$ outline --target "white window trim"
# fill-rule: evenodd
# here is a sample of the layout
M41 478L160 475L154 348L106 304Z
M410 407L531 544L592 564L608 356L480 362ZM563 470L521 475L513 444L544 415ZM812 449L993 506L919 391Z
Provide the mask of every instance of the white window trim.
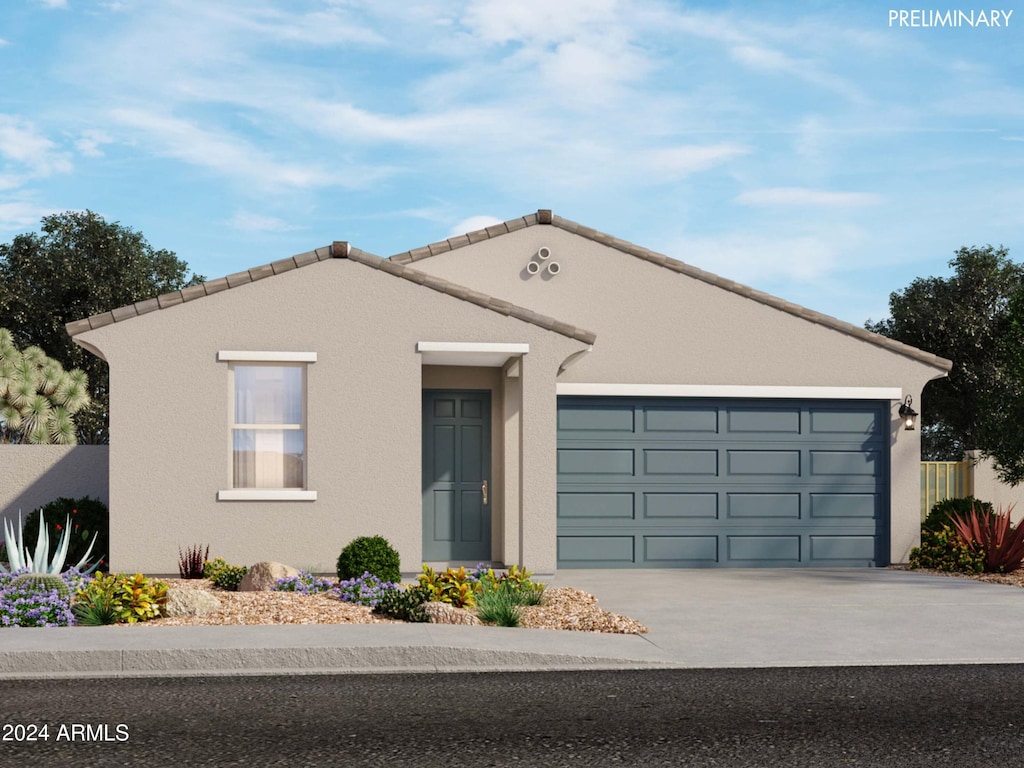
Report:
M317 361L317 352L254 351L221 351L217 352L217 361L228 362L258 362L281 363L313 363Z
M318 498L316 490L292 489L272 489L246 488L244 489L228 489L218 491L217 497L218 501L314 501Z
M903 393L900 387L854 387L798 386L723 385L612 384L598 383L557 383L556 388L557 395L633 397L724 398L873 400L902 400Z
M217 501L317 501L317 491L306 488L228 488L217 491ZM253 351L221 350L216 354L219 362L264 363L274 364L315 363L317 359L317 352ZM233 452L233 436L235 429L243 428L252 429L274 429L283 430L308 428L307 408L308 404L308 377L304 377L303 406L303 425L241 425L234 423L234 379L232 373L229 377L229 405L230 411L228 437L229 474ZM304 476L308 469L308 464L304 469Z

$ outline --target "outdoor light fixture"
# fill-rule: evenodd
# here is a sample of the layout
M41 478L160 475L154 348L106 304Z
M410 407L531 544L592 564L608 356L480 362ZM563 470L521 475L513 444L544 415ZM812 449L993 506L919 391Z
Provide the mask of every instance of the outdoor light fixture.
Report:
M908 394L901 405L898 412L900 417L903 421L905 430L909 431L914 429L915 422L916 418L919 414L911 407L912 401L912 397Z

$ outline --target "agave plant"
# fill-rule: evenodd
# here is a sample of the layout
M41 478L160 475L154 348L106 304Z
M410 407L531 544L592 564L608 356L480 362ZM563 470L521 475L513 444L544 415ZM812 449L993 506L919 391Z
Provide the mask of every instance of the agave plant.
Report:
M1004 511L988 513L975 507L965 518L953 513L950 519L958 535L968 548L984 555L984 572L1001 573L1009 573L1024 567L1024 522L1014 528L1011 521L1012 505Z
M15 535L14 527L8 519L4 521L5 542L10 572L0 564L0 572L9 573L27 569L30 573L43 574L59 574L63 572L69 544L68 533L70 525L70 515L67 519L62 531L52 558L49 555L49 538L41 510L40 523L35 549L31 556L24 541L23 526L19 519L18 536ZM87 563L96 539L95 535L82 559L72 567L79 570ZM81 573L89 573L92 568Z

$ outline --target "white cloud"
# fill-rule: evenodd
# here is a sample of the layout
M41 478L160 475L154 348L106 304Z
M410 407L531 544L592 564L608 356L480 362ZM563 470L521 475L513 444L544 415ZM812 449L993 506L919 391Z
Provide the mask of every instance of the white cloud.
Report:
M493 225L502 223L504 220L488 215L477 215L465 219L455 224L448 233L448 237L452 237L485 228Z
M878 204L883 199L878 195L870 193L842 192L792 187L779 187L750 190L735 197L736 202L746 205L768 207L777 206L857 207Z
M34 203L22 201L14 202L0 202L0 232L20 233L27 229L36 227L43 216L49 215L59 211L50 207L40 206Z
M68 7L67 0L36 0L36 2L46 8L53 9L62 9Z
M280 232L300 229L300 227L293 225L282 219L274 217L261 215L243 211L238 211L229 222L230 226L239 230L248 231Z
M46 137L30 122L15 116L0 114L0 157L7 161L24 167L30 176L46 176L56 173L66 173L72 171L72 165L66 154L58 150L57 145Z
M549 0L518 0L512 3L505 0L473 0L464 13L463 23L482 39L496 43L506 43L515 41L548 44L575 38L592 26L605 27L618 16L616 0L560 0L556 3Z
M153 145L158 154L169 156L263 187L315 188L339 184L339 178L330 175L323 165L309 165L278 162L242 138L224 133L219 134L203 129L189 121L136 109L114 109L110 116L123 126L139 131L143 140ZM340 179L346 183L352 180Z
M90 157L100 157L104 154L100 147L104 144L112 143L113 139L105 132L101 130L90 129L82 132L81 137L75 141L75 146L81 154Z
M750 148L734 143L721 143L712 145L690 145L656 149L648 151L642 155L639 164L645 172L652 174L661 180L681 178L697 172L705 171L729 160L750 153Z

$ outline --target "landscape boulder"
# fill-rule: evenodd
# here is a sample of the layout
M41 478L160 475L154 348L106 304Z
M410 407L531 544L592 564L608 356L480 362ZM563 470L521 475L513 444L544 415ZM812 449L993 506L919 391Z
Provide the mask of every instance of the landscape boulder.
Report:
M275 586L277 579L299 575L299 570L290 566L280 563L263 561L250 566L238 587L238 592L257 591L269 591Z
M200 616L218 610L222 604L219 598L208 590L176 588L172 587L168 592L166 604L161 607L161 616L168 617Z
M478 625L482 623L474 613L466 609L455 607L449 604L438 602L428 602L423 605L424 612L429 618L431 623L458 625Z

